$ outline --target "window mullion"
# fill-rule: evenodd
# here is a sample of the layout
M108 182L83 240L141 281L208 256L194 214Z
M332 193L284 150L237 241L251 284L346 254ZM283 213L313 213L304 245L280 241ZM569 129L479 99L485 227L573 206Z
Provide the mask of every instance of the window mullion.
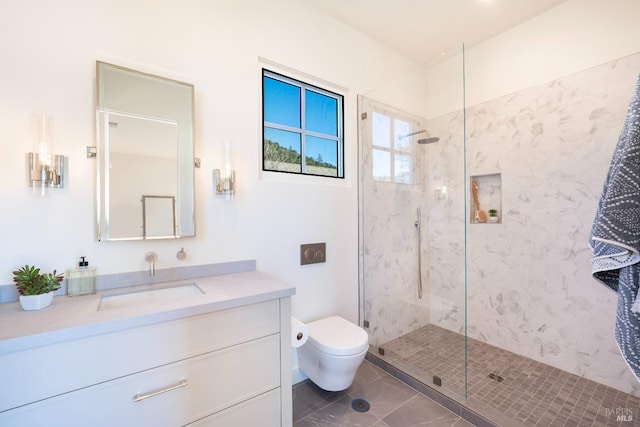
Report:
M264 126L275 129L292 132L297 133L301 133L302 129L297 127L293 127L265 121Z
M306 104L305 100L306 90L303 86L301 89L301 96L300 103L301 101L300 111L301 116L300 120L301 124L301 169L302 173L307 173L306 160L306 136L307 132L306 130L305 115L305 108Z
M329 140L335 141L339 141L339 138L335 136L316 132L305 130L304 133L309 136L316 137Z
M395 134L394 127L394 120L391 120L389 128L390 132L389 138L390 142L389 146L390 148L390 164L391 182L395 183L395 152L396 154L394 135Z

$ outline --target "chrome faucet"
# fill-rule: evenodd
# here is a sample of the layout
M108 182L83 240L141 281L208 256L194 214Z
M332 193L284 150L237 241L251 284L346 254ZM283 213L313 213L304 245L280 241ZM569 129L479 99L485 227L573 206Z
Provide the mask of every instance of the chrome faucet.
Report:
M145 256L145 261L149 263L150 265L150 276L154 277L155 273L155 263L157 259L157 254L154 252L148 252Z

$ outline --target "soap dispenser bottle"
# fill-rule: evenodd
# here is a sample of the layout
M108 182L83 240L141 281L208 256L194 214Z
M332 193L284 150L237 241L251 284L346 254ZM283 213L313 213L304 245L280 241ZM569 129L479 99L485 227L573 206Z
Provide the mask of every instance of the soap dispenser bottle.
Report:
M96 294L96 268L89 268L89 264L83 255L78 264L78 268L71 269L68 273L67 280L67 292L68 296L76 296L88 294Z

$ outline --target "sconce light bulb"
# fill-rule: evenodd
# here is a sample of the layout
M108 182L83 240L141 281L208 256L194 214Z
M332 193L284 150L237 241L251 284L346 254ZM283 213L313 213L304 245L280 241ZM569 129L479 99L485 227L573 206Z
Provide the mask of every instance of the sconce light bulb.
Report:
M223 195L227 196L227 198L235 193L235 175L233 170L228 171L217 169L214 172L214 181L215 191L217 195Z
M40 123L40 129L38 141L38 145L36 151L39 155L38 163L44 168L52 166L53 142L53 118L44 114L43 113Z

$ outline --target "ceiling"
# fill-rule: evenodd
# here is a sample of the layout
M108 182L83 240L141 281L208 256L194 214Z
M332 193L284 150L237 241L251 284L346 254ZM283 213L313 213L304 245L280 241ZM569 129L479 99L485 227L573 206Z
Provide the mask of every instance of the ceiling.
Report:
M448 52L459 51L462 42L468 47L475 45L511 28L567 0L304 0L309 3L413 60L421 64L434 61Z

